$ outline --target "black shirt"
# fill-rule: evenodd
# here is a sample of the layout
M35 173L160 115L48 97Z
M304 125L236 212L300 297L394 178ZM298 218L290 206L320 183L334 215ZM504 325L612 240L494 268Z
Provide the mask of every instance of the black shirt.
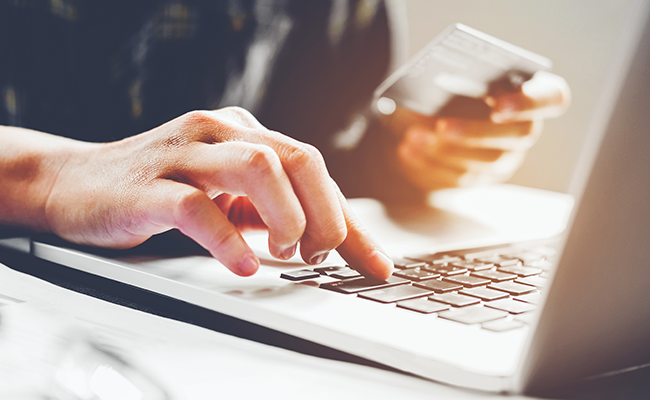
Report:
M374 89L387 74L390 57L390 32L385 4L377 0L274 0L0 0L0 124L25 127L87 141L113 141L145 131L193 109L212 109L234 105L247 108L267 127L318 147L323 153L331 173L348 196L374 196L390 200L394 191L415 193L386 162L388 140L375 121L370 121L362 140L340 140L340 134L369 103ZM395 180L388 192L385 186Z

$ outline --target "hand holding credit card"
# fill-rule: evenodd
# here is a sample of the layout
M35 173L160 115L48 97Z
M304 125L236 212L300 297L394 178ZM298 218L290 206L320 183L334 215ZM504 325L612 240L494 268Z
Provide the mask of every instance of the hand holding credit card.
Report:
M424 191L482 183L505 181L511 177L523 160L527 150L534 144L540 132L543 119L560 115L569 104L570 90L565 80L549 72L553 64L549 59L461 24L455 24L449 27L385 80L375 92L373 105L384 125L398 137L395 157L400 171L410 183Z
M375 92L375 98L380 112L389 113L392 101L396 105L403 106L422 114L429 115L435 114L455 96L481 98L487 95L491 85L497 82L506 80L516 90L537 71L549 71L553 65L549 59L493 37L461 24L453 24L445 30L380 85Z

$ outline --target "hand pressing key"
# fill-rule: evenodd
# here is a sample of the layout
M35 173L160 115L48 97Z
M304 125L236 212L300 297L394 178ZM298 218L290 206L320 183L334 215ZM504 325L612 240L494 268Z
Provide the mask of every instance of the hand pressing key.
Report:
M274 258L287 259L294 255L299 242L302 259L311 264L318 264L325 260L329 252L336 249L351 266L368 276L385 279L392 273L392 262L356 218L336 185L330 178L321 154L315 148L265 128L248 112L239 108L227 108L219 110L191 112L144 133L117 142L100 144L80 142L20 128L0 127L0 186L5 189L0 195L0 223L54 233L75 243L114 248L128 248L140 244L153 235L175 228L196 241L233 272L242 276L254 275L260 262L240 235L246 229L261 228L269 230L269 249Z

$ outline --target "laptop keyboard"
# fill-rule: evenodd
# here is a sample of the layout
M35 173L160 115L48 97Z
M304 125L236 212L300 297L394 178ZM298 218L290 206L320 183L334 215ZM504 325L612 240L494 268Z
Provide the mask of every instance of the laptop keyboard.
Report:
M364 277L347 266L331 266L301 269L282 273L281 278L293 281L317 281L321 289L333 291L345 295L356 296L362 301L373 301L386 304L394 304L399 308L468 325L479 325L484 329L500 332L521 328L531 322L531 312L535 310L539 301L550 271L555 261L557 239L551 242L496 246L409 256L394 260L396 268L392 276L385 281Z

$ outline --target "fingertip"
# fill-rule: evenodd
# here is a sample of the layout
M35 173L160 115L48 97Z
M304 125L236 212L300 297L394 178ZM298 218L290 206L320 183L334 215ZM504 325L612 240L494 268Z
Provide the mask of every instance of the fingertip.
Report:
M512 111L506 110L502 111L493 112L490 116L492 122L497 123L503 123L509 121L514 120L516 116L516 113Z
M296 243L282 251L279 258L284 260L288 260L292 258L296 253L298 245L298 243Z
M378 279L385 280L389 278L392 274L394 269L394 263L386 254L379 250L376 249L371 252L367 262L367 270L373 277Z
M325 252L319 253L313 256L309 259L308 263L312 265L316 265L320 264L326 260L326 259L329 255L329 250Z
M247 254L239 263L236 269L232 270L237 275L245 277L253 275L258 271L260 263L258 258L252 254Z

